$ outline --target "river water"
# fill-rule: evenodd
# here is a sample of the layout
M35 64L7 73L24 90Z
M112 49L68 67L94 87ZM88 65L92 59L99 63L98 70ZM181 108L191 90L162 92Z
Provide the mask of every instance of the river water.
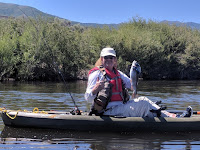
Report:
M1 131L0 149L60 149L58 150L67 149L71 149L106 150L113 150L122 149L124 150L135 149L200 149L200 132L190 133L110 133L63 131L47 129L40 129L18 128L8 127L4 126L2 119L0 119L0 133ZM87 83L86 81L79 81L75 82L67 82L67 88L63 83L41 82L6 82L0 83L0 100L1 108L4 107L8 109L33 110L36 106L40 110L48 110L71 111L74 107L70 94L70 93L78 105L80 110L84 111L88 111L90 105L84 99L84 94ZM140 91L137 93L141 96L145 96L155 102L161 100L163 105L167 105L167 110L184 110L189 105L193 106L194 111L200 110L200 81L140 81L138 89Z

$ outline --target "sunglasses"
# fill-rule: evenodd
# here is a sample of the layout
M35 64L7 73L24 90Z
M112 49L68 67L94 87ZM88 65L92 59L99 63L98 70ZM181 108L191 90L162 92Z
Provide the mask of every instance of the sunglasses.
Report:
M104 59L114 59L114 56L104 56Z

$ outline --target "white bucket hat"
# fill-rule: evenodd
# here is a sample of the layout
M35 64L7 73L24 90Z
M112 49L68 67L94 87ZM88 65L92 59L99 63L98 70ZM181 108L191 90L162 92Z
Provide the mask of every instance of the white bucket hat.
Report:
M103 48L100 55L102 57L110 55L116 57L116 53L114 49L112 48Z

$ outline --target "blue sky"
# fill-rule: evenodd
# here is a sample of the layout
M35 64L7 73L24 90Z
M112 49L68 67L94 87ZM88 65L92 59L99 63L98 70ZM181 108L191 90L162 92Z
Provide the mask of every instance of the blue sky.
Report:
M112 23L119 23L126 22L130 20L134 17L140 17L146 20L161 21L166 20L170 21L193 22L200 23L200 0L0 0L0 2L9 3L13 3L22 5L31 6L40 10L44 12L64 18L73 21L77 21L83 23L100 23L104 24L105 23L109 24Z

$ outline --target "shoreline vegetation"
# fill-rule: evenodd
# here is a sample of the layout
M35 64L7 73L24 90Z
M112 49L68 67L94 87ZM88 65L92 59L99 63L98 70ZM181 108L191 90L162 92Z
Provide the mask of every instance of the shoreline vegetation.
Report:
M129 22L121 23L118 28L113 28L106 26L102 28L98 27L84 27L77 24L73 25L69 22L56 18L43 19L17 18L2 18L0 22L0 81L11 79L17 81L56 81L60 79L59 72L60 72L66 80L87 80L87 73L94 65L97 60L98 60L101 49L107 46L113 47L117 51L118 65L118 69L129 75L130 66L133 60L137 60L142 68L142 73L141 77L145 80L200 80L200 31L183 26L170 25L166 23L159 23L152 21L146 21L141 18L133 18Z

